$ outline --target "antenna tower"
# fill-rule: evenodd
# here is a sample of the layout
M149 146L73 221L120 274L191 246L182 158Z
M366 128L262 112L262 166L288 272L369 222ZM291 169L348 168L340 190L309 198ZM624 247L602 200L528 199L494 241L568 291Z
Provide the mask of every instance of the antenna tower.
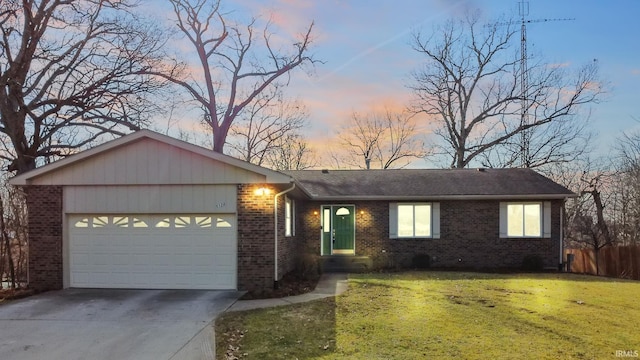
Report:
M529 12L529 1L523 0L518 2L519 8L519 14L521 18L521 59L520 63L521 91L522 98L521 103L521 126L526 126L530 124L528 110L528 69L527 60L528 56L527 51L527 45L526 24L529 23L558 21L565 21L576 20L572 18L552 19L537 19L533 20L527 19ZM521 132L521 153L522 167L530 167L531 165L529 149L530 149L531 134L531 129L527 129Z

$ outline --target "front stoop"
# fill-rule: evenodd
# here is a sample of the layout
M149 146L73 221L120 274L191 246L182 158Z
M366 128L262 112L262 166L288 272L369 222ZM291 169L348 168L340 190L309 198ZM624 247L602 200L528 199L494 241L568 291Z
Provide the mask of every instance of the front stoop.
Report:
M371 258L367 256L339 255L331 255L329 256L322 256L320 261L321 263L321 268L324 273L352 272L353 273L371 271L373 263Z

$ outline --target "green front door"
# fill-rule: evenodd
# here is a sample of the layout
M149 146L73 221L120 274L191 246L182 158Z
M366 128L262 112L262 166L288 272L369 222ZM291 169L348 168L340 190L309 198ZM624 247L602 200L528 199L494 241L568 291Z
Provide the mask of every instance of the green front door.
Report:
M322 207L322 255L339 254L355 254L355 206L351 205L326 205Z

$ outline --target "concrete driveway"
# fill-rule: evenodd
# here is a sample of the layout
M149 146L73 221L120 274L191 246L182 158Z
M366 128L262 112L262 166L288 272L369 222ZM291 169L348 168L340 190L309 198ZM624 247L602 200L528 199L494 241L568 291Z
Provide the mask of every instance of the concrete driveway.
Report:
M45 293L0 305L0 353L3 360L47 359L173 359L202 359L211 358L213 354L210 338L212 333L210 323L222 312L233 304L241 293L232 291L170 290L122 290L69 289Z

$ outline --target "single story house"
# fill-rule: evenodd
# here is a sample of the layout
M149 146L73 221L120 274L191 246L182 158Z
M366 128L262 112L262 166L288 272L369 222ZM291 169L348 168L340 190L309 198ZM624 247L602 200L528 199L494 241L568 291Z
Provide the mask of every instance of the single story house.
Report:
M489 268L520 267L525 256L538 256L548 268L557 268L562 261L562 212L565 199L574 193L533 171L526 169L366 170L318 170L277 172L148 130L142 130L14 177L9 183L25 188L29 213L29 283L32 288L46 290L71 287L94 288L236 289L249 290L269 288L294 268L297 258L306 253L327 257L366 258L366 266L375 268L411 265L417 255L438 267Z

